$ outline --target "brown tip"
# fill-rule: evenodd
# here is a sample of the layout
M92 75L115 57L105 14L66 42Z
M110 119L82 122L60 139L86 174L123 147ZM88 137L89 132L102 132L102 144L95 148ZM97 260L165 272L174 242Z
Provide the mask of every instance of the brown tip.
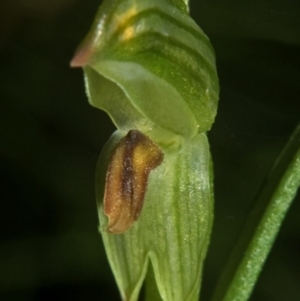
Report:
M70 66L73 67L82 67L88 64L89 61L93 51L91 45L88 43L84 43L79 47L70 63Z

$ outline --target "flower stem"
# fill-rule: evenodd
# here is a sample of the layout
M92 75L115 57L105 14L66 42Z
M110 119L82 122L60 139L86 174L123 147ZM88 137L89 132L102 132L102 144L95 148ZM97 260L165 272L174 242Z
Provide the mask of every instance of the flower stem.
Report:
M229 259L217 286L213 296L212 301L244 301L248 300L266 259L271 249L287 211L289 208L295 196L300 185L300 126L299 124L286 146L277 160L258 195L253 209L250 213L236 245Z

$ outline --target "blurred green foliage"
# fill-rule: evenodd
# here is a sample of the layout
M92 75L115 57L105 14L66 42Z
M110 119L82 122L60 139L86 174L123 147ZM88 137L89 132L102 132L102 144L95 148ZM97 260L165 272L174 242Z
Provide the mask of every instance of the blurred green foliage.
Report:
M0 121L1 206L0 215L1 236L0 247L0 300L102 300L119 300L118 292L104 253L102 242L97 230L98 223L96 209L94 187L94 173L98 156L104 143L115 129L106 114L88 105L84 90L82 71L69 69L69 63L75 48L89 29L100 0L14 1L5 0L0 2L0 50L1 54ZM220 104L216 122L209 134L214 161L216 197L215 222L212 240L205 267L201 300L208 300L222 268L249 210L262 181L299 120L300 68L300 4L299 0L209 1L191 0L191 14L210 38L216 50L221 89ZM300 225L299 220L300 200L298 196L289 212L252 297L251 301L299 301L300 257Z

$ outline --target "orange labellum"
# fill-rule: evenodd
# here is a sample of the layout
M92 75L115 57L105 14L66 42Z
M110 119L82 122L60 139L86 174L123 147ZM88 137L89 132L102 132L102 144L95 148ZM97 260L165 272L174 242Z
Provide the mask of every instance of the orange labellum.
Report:
M117 145L114 150L109 163L106 178L106 183L104 197L104 213L108 216L109 220L107 231L111 233L118 234L122 233L130 228L133 222L137 220L142 210L147 184L148 178L150 171L160 165L163 160L163 154L160 148L149 138L137 130L131 130Z

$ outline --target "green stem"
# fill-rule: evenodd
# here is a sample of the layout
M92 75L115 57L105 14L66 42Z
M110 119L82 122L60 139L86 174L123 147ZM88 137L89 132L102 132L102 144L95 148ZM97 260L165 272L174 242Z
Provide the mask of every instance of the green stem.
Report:
M271 172L267 178L258 196L253 209L249 216L244 228L227 264L216 288L212 301L244 301L248 300L265 261L270 251L285 216L295 196L300 185L300 124L277 160Z

